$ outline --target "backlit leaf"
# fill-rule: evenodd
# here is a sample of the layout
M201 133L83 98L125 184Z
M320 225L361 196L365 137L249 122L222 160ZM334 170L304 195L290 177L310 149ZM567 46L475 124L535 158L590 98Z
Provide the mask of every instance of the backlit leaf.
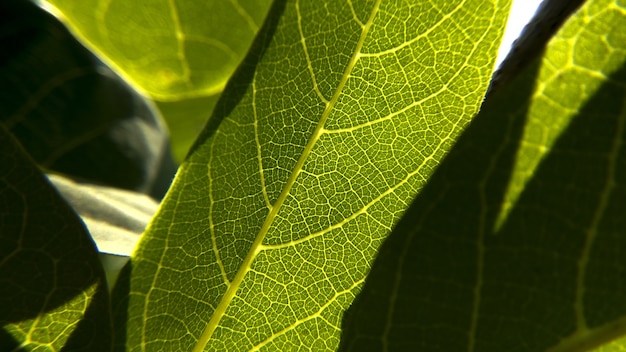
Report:
M585 351L626 333L626 216L626 160L624 145L626 133L626 4L620 1L590 0L571 18L551 41L542 55L505 89L494 93L408 210L381 248L363 290L345 315L342 350L538 351Z
M243 58L266 15L271 0L227 0L193 1L171 0L163 1L87 0L49 0L61 12L72 29L91 47L106 58L132 82L149 95L160 100L175 100L184 97L213 95L222 91L227 81Z
M226 89L207 127L178 173L178 177L133 257L127 332L129 349L164 350L251 350L335 349L339 342L341 316L359 290L380 243L479 108L490 77L509 2L473 0L437 2L425 1L293 1L276 1L250 53Z

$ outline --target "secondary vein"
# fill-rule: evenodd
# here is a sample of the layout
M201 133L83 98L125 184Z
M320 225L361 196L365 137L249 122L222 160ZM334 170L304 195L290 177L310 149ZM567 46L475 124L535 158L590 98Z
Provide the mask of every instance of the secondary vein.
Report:
M178 14L178 10L174 0L171 0L168 2L176 36L178 47L177 55L180 61L183 75L185 81L189 86L190 80L191 70L188 63L185 52L185 37Z
M208 324L193 350L195 352L203 351L234 297L245 276L251 267L252 263L262 248L262 243L278 213L290 192L294 184L314 146L324 131L324 124L338 100L341 93L348 79L349 75L357 61L368 31L378 10L381 0L377 0L368 20L362 31L352 56L345 70L334 94L330 101L326 105L319 122L296 164L281 193L266 218L246 257L242 263L233 280L222 298Z

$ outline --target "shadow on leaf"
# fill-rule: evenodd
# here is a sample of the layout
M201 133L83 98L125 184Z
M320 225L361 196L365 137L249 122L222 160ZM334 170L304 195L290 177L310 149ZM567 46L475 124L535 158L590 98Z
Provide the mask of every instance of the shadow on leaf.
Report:
M621 141L625 138L623 102L626 70L623 66L609 77L572 119L543 157L532 154L532 146L523 146L524 130L529 122L527 112L536 97L532 97L538 68L535 64L503 90L491 97L407 211L382 246L362 291L344 316L341 350L467 350L471 344L474 351L524 351L545 350L573 334L577 328L577 305L589 329L601 328L587 343L592 347L624 332L624 328L603 332L602 327L626 316L626 238L622 235L626 229L625 207L626 162ZM541 158L535 171L519 168L529 158ZM545 123L546 130L555 116L535 116L535 126ZM529 172L525 185L513 183L515 174ZM519 198L508 197L511 186L519 188ZM540 133L530 128L526 133Z
M61 344L75 325L83 316L84 310L95 305L102 314L97 320L105 324L98 325L93 337L109 335L107 309L101 310L108 301L103 271L98 260L94 244L78 218L47 181L14 139L0 126L0 185L0 308L0 324L6 329L1 338L8 336L7 331L17 339L25 338L33 344ZM0 341L3 346L10 342Z
M442 350L464 350L467 343L467 330L472 308L472 291L476 276L476 241L483 201L479 189L481 183L486 181L484 194L488 196L487 205L499 204L510 178L511 169L526 118L526 110L532 91L537 68L533 66L533 74L519 92L515 104L496 101L501 94L495 94L494 100L485 103L481 111L491 110L491 104L501 108L508 106L509 114L479 114L461 136L455 146L444 160L382 245L362 291L344 316L341 350L382 350L386 345L391 351L400 348L431 348L437 346Z
M257 66L264 54L273 37L281 17L286 5L286 0L278 0L273 2L263 25L254 40L248 53L242 62L228 82L224 90L228 94L222 94L216 104L212 114L203 130L194 143L187 154L187 159L201 145L206 142L217 129L220 124L238 105L253 81Z

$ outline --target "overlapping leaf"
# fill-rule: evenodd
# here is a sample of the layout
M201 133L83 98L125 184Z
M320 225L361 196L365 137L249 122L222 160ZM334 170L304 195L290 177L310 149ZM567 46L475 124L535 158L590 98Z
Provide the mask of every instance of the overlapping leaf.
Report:
M0 121L20 142L31 156L40 166L78 178L112 186L147 193L159 199L164 195L176 170L169 148L167 130L155 109L80 44L59 21L30 1L12 0L0 3L0 85L4 88L0 98Z
M98 260L94 244L77 216L55 191L17 143L0 125L0 219L0 340L0 350L5 351L42 349L59 352L62 348L74 351L100 351L109 349L111 334L107 291L103 272Z
M59 9L71 27L97 52L104 56L131 81L151 96L163 100L173 100L185 97L211 95L221 92L226 83L247 51L269 8L270 0L241 1L235 0L203 1L180 1L146 2L115 0L50 0L49 2Z
M544 54L505 90L495 93L417 198L384 244L362 292L345 316L342 346L346 350L361 350L584 351L626 332L626 270L626 218L622 215L626 205L626 161L623 144L626 133L626 6L619 1L589 0L551 41Z
M276 1L250 53L227 88L209 124L181 170L160 211L134 256L127 329L128 347L152 350L237 350L260 349L289 350L294 348L335 349L339 341L341 315L359 290L379 244L477 110L488 83L509 1L482 1L416 2L382 1Z

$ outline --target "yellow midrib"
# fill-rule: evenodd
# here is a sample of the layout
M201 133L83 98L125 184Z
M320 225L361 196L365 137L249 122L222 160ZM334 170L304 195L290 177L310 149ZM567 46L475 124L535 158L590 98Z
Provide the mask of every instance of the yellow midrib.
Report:
M193 350L195 352L203 351L222 318L235 295L243 279L251 267L252 263L258 254L264 239L279 210L286 199L313 147L322 134L324 124L337 101L349 76L357 60L366 36L380 5L381 0L377 0L374 6L367 22L362 28L362 32L354 52L344 72L337 88L333 96L326 105L319 122L314 131L312 136L305 147L292 172L276 202L271 209L264 222L247 255L217 307Z

